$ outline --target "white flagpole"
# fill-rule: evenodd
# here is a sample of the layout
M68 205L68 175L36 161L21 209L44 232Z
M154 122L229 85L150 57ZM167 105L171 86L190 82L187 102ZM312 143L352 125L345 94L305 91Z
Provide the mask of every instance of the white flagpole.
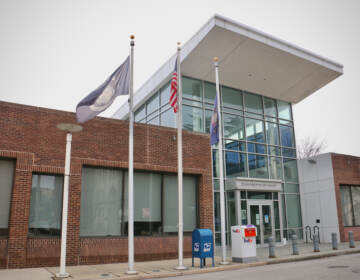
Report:
M180 61L181 57L180 52L181 50L180 43L178 43L177 54L177 76L178 82L177 107L178 105L177 114L177 129L178 161L178 267L175 268L178 270L182 270L186 269L183 263L183 177L182 154L182 85L181 80Z
M66 278L70 276L66 271L66 256L67 234L68 212L68 205L69 187L70 165L71 150L72 134L71 132L68 132L66 136L66 147L65 166L64 181L63 200L62 223L61 246L60 270L60 272L56 276L60 278Z
M222 133L222 119L220 102L220 89L219 85L218 64L218 59L216 56L214 59L215 70L216 82L217 105L218 116L219 128L219 140L218 144L219 148L219 169L220 191L220 209L221 231L221 241L222 255L222 259L221 264L229 264L226 259L226 246L225 223L225 207L224 186L223 163L223 156Z
M134 35L131 35L130 38L131 39L130 44L131 48L130 55L130 74L129 97L129 155L128 186L128 271L125 273L132 275L137 273L134 268L134 205L133 190L134 186L133 167L133 132L134 124L133 101L133 84L134 62Z

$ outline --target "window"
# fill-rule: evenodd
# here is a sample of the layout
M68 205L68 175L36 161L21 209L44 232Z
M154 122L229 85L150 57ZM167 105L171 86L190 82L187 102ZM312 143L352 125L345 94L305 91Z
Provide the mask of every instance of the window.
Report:
M226 176L229 177L247 177L246 166L246 155L242 153L226 151Z
M161 126L170 127L176 128L176 114L174 112L172 108L170 108L170 109L166 111L161 114Z
M147 114L150 114L154 112L154 111L159 109L159 95L160 94L156 93L148 100L147 105Z
M245 110L248 112L260 114L263 114L262 99L260 95L256 95L251 93L247 93L247 91L244 95L245 101Z
M193 79L186 77L182 77L182 90L183 98L186 98L198 101L202 101L202 82L198 80Z
M157 116L147 121L147 124L155 125L159 125L159 116Z
M301 214L300 200L300 196L296 194L286 194L286 210L287 214L288 228L297 228L302 227Z
M268 154L270 155L279 156L281 155L281 151L280 147L270 146L268 146Z
M248 141L264 143L265 142L264 129L264 123L263 121L254 119L246 118L246 136Z
M269 163L270 179L275 179L282 180L282 162L281 158L275 157L269 157Z
M272 193L270 192L264 192L252 191L248 191L247 194L248 199L260 199L271 200L272 198Z
M177 175L164 175L164 197L163 204L164 212L163 210L164 218L163 228L164 233L176 233L177 235L178 229L177 225L178 219L178 184ZM183 224L184 232L192 232L196 228L197 222L197 204L196 197L197 199L196 186L196 177L184 175L183 178L183 215L184 219Z
M341 185L340 188L341 198L342 210L343 222L344 226L360 226L360 186Z
M205 110L205 131L206 133L210 133L210 129L212 114L213 116L213 111L209 110Z
M205 102L212 104L214 104L214 102L216 94L216 85L212 83L206 82L204 83L205 93Z
M296 158L296 149L288 148L283 148L282 151L283 157L289 157Z
M291 105L288 103L283 101L277 100L278 113L278 117L284 119L288 120L292 120L291 109Z
M248 154L249 175L249 177L254 178L268 178L268 174L267 157L253 154Z
M170 96L170 83L168 83L161 89L160 94L160 100L161 106L168 104L169 104Z
M232 139L237 140L244 140L245 136L244 129L244 121L242 117L235 115L224 113L223 112L224 134L224 138Z
M295 142L293 128L288 126L282 125L280 125L281 143L282 146L291 147L295 147Z
M151 235L153 236L160 235L162 231L161 204L161 175L153 173L147 173L135 172L134 175L134 235L138 236ZM126 180L125 186L128 187L128 181Z
M284 172L284 176L285 182L292 182L297 183L298 181L298 175L297 164L296 159L291 159L283 158Z
M225 149L230 150L241 151L245 151L245 142L243 142L232 140L226 140L225 143Z
M266 122L265 125L266 131L267 143L271 145L280 145L279 139L279 135L278 126L276 123Z
M182 116L183 114L183 128L187 130L199 132L203 132L203 113L201 108L187 106L183 104L182 108L183 108Z
M257 153L264 154L266 153L266 149L265 145L252 143L248 143L248 152L251 153Z
M220 231L221 227L220 210L220 194L219 192L215 192L214 195L214 216L215 222L214 220L215 226L215 232Z
M219 164L220 166L219 159L219 153L217 149L212 149L212 159L213 173L213 177L216 178L220 176L219 171Z
M145 118L146 116L146 110L145 105L142 105L135 113L135 122L139 122Z
M29 229L29 235L36 236L47 236L51 235L56 236L60 236L62 209L63 183L63 176L51 175L33 174L32 179L32 184L30 206Z
M0 179L1 177L0 184L0 236L8 236L8 227L10 208L11 195L12 191L14 173L15 165L15 161L11 160L0 160Z
M242 110L243 108L242 96L242 92L240 90L236 90L231 88L225 87L223 85L222 90L222 94L223 106L226 107Z
M265 115L272 116L272 117L276 117L276 101L273 99L266 97L264 97L264 105Z
M285 192L288 193L299 193L299 184L286 183L285 186Z
M80 236L127 236L128 230L128 175L127 171L111 169L88 167L83 167L83 173L81 198L80 229ZM169 233L177 232L177 192L178 188L176 175L172 175L146 172L134 172L134 236L158 236ZM184 175L183 179L184 217L184 231L192 231L197 226L197 181L196 177L188 175Z
M124 174L121 170L88 167L84 167L82 170L81 206L80 215L80 236L103 236L124 235L125 229L125 224L127 221L127 189L125 191L123 178Z

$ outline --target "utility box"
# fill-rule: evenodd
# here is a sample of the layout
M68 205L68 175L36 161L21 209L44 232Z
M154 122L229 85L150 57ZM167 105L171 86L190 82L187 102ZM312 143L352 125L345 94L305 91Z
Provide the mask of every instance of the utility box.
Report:
M256 226L252 225L247 225L243 226L237 225L239 226L232 226L231 229L232 253L232 261L235 262L246 263L253 262L257 260L256 255L256 241L257 231Z
M214 253L213 234L211 230L209 229L195 229L192 233L192 266L194 266L194 257L200 258L200 267L202 268L206 263L205 259L208 258L212 258L212 266L214 266Z

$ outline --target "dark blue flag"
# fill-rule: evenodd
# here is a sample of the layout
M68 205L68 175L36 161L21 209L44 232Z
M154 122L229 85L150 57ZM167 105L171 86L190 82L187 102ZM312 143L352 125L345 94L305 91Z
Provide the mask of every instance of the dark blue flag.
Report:
M211 145L217 144L219 141L219 118L217 104L218 100L217 99L217 94L215 97L213 114L212 115L211 119L210 132L210 137L211 137L210 141Z
M128 57L123 64L119 66L105 82L87 96L77 105L76 110L77 121L81 123L85 122L93 118L102 112L111 105L116 97L120 95L125 95L129 94L130 68L130 57Z

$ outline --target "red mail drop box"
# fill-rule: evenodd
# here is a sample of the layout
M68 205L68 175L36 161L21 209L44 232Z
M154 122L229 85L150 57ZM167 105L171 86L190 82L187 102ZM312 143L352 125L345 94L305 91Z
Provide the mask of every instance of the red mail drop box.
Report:
M245 237L256 237L256 229L255 227L253 228L246 228L244 229Z

